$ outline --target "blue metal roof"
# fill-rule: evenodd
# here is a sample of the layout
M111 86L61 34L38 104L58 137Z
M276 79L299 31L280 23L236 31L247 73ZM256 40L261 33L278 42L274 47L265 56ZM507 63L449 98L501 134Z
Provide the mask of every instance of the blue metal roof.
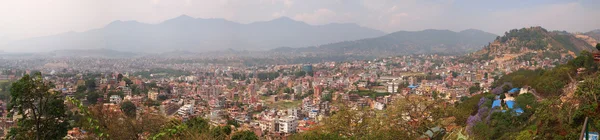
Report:
M514 101L506 101L506 104L508 108L513 109L514 105Z
M496 107L500 107L500 104L501 100L497 99L498 100L494 100L492 104L492 108Z
M521 89L519 88L514 88L510 90L509 89L509 93L515 93L519 91Z
M517 108L516 110L515 108L515 112L518 114L520 114L524 112L521 108Z
M514 110L517 114L520 114L524 112L521 108L517 107L516 108L514 107L515 102L513 101L506 101L506 103L507 107L511 109L515 108Z
M597 132L589 132L589 136L588 134L589 138L589 140L598 140L599 138L599 133Z
M419 86L411 85L407 87L413 89Z

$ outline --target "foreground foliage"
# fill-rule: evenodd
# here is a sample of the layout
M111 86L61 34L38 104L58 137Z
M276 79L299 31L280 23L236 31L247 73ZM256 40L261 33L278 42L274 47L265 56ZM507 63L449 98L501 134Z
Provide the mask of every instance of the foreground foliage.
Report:
M65 104L59 93L51 90L51 84L44 82L40 73L36 73L34 76L26 75L24 77L12 84L10 91L11 98L8 106L8 110L12 110L15 114L9 114L9 116L16 115L20 117L17 122L17 126L10 129L6 139L61 139L66 135L69 125L67 121L68 118Z

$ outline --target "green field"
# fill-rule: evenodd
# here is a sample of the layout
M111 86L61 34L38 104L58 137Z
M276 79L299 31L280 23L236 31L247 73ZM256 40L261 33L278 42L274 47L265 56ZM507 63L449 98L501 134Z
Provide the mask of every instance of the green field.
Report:
M268 100L269 98L269 96L261 96L263 95L259 96L259 99L262 100Z
M294 101L281 101L271 104L266 105L270 108L286 109L295 107L299 107L301 104L301 100L298 100Z
M399 74L406 77L415 76L425 76L427 75L423 72L407 72Z
M368 90L361 90L357 91L350 91L351 94L358 94L360 96L369 96L371 98L375 99L377 97L382 96L386 96L391 94L387 92L385 92L381 93Z

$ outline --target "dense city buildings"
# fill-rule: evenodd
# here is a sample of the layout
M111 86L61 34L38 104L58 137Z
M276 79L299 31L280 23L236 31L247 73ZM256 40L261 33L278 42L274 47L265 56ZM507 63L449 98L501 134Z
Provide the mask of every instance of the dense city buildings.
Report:
M107 60L91 58L71 59L47 58L48 63L37 67L25 68L14 63L4 63L1 75L5 80L15 80L33 71L42 73L44 78L56 85L54 89L63 95L78 98L86 104L97 103L108 105L119 105L124 102L131 102L139 106L152 106L168 117L185 120L195 117L205 118L215 125L224 124L232 120L243 125L245 129L259 132L264 137L280 137L308 130L331 115L331 111L337 110L338 106L333 106L332 103L341 103L351 108L368 108L382 111L395 99L410 95L424 96L431 99L440 98L452 104L466 98L489 91L491 85L499 75L522 69L550 68L566 60L558 59L547 59L523 61L484 61L465 63L458 62L458 56L424 55L406 55L408 56L389 57L370 60L362 60L339 62L327 62L308 64L292 64L257 66L240 66L236 64L220 63L160 63L167 59L129 59ZM90 98L89 91L97 92L100 96L96 99ZM149 108L138 107L136 112L147 112ZM8 62L20 60L4 59ZM134 65L147 66L142 69Z

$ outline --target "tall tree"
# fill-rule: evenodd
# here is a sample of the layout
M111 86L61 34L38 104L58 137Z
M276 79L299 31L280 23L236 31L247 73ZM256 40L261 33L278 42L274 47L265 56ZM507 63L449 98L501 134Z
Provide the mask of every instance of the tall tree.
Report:
M36 73L34 76L26 75L24 77L12 84L12 88L10 90L12 97L8 109L13 111L18 115L22 116L18 121L17 126L12 128L7 136L7 139L33 139L37 140L42 139L61 139L65 137L69 126L67 119L68 119L66 107L63 100L60 95L60 94L52 90L49 83L44 82L40 73Z
M96 89L96 84L94 79L88 79L90 80L86 80L85 83L88 91L95 91Z
M87 130L93 130L97 128L98 132L91 132L96 133L105 134L101 136L90 135L90 139L101 139L105 137L108 139L114 139L123 140L127 139L129 140L138 139L146 134L151 134L159 132L162 126L166 125L167 121L167 118L160 114L154 113L153 109L148 108L144 108L138 117L127 117L124 113L115 110L108 106L105 106L101 104L90 106L89 111L89 116L91 120L98 120L93 122L95 124L84 123L83 128Z
M131 101L126 101L122 103L121 104L121 109L126 116L131 117L135 117L137 108Z
M117 79L117 81L121 81L123 79L123 75L122 74L118 74Z
M96 104L97 103L99 98L100 98L100 94L97 92L90 92L87 96L86 98L88 102L92 104Z

